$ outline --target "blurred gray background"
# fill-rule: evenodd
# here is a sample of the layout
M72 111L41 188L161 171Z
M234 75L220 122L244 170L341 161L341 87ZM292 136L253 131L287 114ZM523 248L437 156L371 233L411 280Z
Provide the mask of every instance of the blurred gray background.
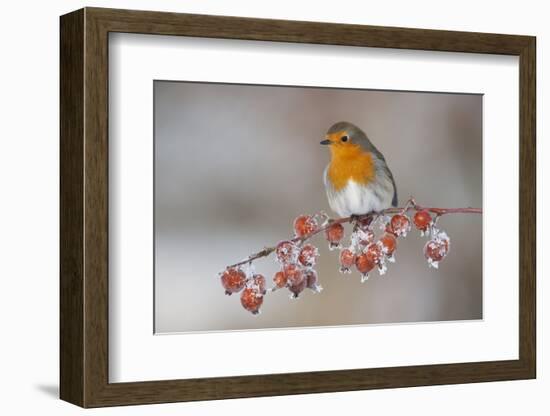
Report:
M374 272L366 283L361 284L358 273L343 275L338 272L338 251L331 252L320 235L314 241L321 253L317 268L324 290L317 295L306 289L298 300L290 300L285 289L265 296L261 315L253 316L241 307L239 295L225 296L217 274L225 267L264 247L291 236L293 220L298 214L325 211L331 214L324 191L322 173L329 159L328 148L319 145L326 131L335 121L347 120L360 126L384 155L395 177L401 206L411 194L422 205L443 207L482 206L482 96L478 95L239 85L155 81L155 333L269 328L482 319L482 216L458 214L443 217L439 224L451 237L451 251L438 270L429 269L422 252L426 239L413 232L399 242L395 264L391 264L385 277ZM272 256L256 262L256 270L270 280L278 268Z

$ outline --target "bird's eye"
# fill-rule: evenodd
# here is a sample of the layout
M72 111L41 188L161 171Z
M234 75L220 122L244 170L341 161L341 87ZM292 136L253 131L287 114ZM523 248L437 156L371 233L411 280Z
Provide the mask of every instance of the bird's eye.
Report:
M343 142L347 142L348 140L348 136L345 135L341 137L341 141Z

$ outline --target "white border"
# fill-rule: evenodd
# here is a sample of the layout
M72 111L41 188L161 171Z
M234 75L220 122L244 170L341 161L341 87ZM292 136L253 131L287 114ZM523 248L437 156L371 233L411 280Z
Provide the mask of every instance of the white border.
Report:
M110 57L109 154L109 251L109 382L153 380L427 364L512 359L518 359L518 236L519 194L510 190L519 190L518 115L519 64L517 57L293 44L122 34L111 34L109 42ZM483 93L484 129L484 204L483 321L453 322L406 325L388 325L167 335L153 335L153 79L288 85L322 86L427 91ZM295 354L298 348L309 353Z

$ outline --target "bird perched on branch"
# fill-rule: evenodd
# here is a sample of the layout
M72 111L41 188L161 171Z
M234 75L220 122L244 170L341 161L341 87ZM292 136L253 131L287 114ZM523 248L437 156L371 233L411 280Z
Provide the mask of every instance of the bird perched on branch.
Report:
M348 122L338 122L328 129L325 140L319 142L323 145L328 145L330 149L331 159L324 172L324 182L329 204L332 210L342 217L353 215L360 215L372 212L378 212L398 204L397 192L393 176L382 154L371 142L365 133L358 127Z

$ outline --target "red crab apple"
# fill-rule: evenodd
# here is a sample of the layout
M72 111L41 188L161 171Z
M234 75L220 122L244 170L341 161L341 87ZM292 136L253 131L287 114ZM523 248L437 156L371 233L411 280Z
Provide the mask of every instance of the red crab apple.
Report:
M287 285L293 296L291 297L296 298L304 290L307 284L307 280L304 274L297 264L289 264L284 267L284 273L287 279Z
M387 230L392 233L397 237L402 236L406 236L411 227L410 219L405 215L399 214L395 214L391 219L389 226Z
M294 298L298 298L299 294L305 289L307 284L307 280L305 279L301 279L303 280L299 283L291 285L288 286L290 292L292 293L291 298L296 299Z
M413 221L417 229L424 232L428 229L432 221L432 218L430 214L427 210L421 210L417 212L416 212L413 218Z
M242 291L241 297L241 303L244 309L245 309L253 314L257 314L260 312L260 308L263 303L263 295L259 291L254 288L247 288Z
M301 215L296 218L294 222L294 229L296 237L302 237L306 235L311 233L317 229L317 221L312 216L306 215Z
M427 242L424 248L424 254L428 262L431 267L438 268L439 262L445 258L449 251L449 247L450 241L448 237L445 233L441 233Z
M368 279L368 274L375 266L375 264L366 253L361 253L363 254L358 255L355 260L355 264L357 269L361 274L362 276L361 281L363 282Z
M340 253L339 262L340 260L340 271L345 273L349 273L351 268L355 263L355 254L348 248L344 248Z
M260 274L255 274L252 279L253 285L263 296L266 292L266 280L264 276Z
M298 257L300 264L306 267L310 267L315 265L316 258L318 255L318 251L316 247L311 244L305 244L302 248Z
M368 245L366 250L365 253L370 262L371 262L376 265L380 263L382 259L383 255L382 248L382 244L379 242L375 243L372 243Z
M241 291L244 287L246 282L246 277L245 273L241 270L236 268L231 268L224 271L221 276L221 283L224 288L227 295Z
M290 286L294 286L299 284L304 280L304 276L302 272L299 267L295 264L289 264L284 267L284 273L287 280L288 285Z
M321 291L322 289L318 282L318 275L316 271L312 269L306 272L306 276L307 288L308 288L317 293Z
M342 239L344 236L344 228L342 224L338 223L334 223L328 227L325 231L325 235L327 240L329 244L330 249L338 248Z
M282 288L286 286L287 284L287 278L284 272L283 271L279 271L274 275L273 280L273 281L277 288Z
M285 264L293 262L296 258L298 249L294 243L290 241L283 241L277 244L276 251L276 255L278 260L281 264Z
M391 257L395 251L397 244L397 240L395 236L393 234L389 233L385 233L380 239L380 243L382 244L382 251L386 256Z

